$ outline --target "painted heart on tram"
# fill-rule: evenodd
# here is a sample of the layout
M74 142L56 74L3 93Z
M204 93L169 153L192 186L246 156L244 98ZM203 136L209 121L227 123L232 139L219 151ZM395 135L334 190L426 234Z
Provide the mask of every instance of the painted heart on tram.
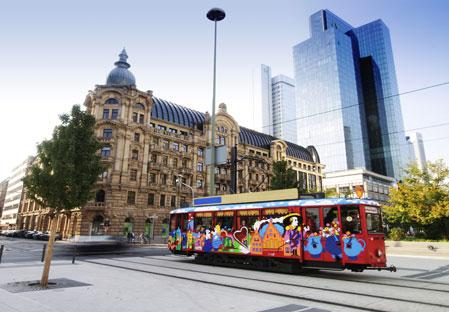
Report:
M243 226L240 230L235 231L233 234L234 238L238 243L247 248L248 248L246 240L248 236L249 231L247 227Z

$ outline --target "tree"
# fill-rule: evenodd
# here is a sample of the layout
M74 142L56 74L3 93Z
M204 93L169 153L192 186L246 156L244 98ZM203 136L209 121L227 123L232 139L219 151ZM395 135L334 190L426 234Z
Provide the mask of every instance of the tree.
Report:
M397 188L391 188L389 203L383 208L389 222L397 225L408 226L412 226L423 229L428 238L439 238L443 237L447 239L449 235L449 169L442 160L434 162L428 162L425 170L420 170L415 163L411 165L406 169L406 176L403 181L399 182Z
M23 180L28 197L40 205L51 209L51 218L50 235L41 282L41 286L46 287L48 283L48 278L53 250L58 214L77 208L82 208L94 195L92 189L99 176L104 169L100 162L98 151L101 147L94 135L95 118L82 110L78 104L72 107L71 114L60 115L61 124L55 128L51 140L45 140L37 145L37 157L30 169L29 173Z
M297 180L295 171L288 166L286 161L278 161L273 164L273 175L272 179L271 188L273 190L293 188L297 186Z
M327 188L325 191L325 197L328 198L332 198L339 197L339 193L337 192L336 188Z

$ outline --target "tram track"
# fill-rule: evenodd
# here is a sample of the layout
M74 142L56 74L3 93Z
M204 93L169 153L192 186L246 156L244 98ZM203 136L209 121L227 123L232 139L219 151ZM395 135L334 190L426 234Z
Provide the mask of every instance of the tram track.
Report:
M245 276L245 277L230 274L226 274L183 268L179 268L171 266L154 264L122 259L103 259L109 261L113 261L135 265L144 266L144 268L139 268L111 263L107 263L90 260L81 260L90 263L150 274L209 284L213 285L250 291L277 296L320 303L366 311L389 311L384 309L367 308L346 303L314 298L309 296L304 296L282 292L276 292L238 285L234 283L228 284L210 281L197 275L215 276L242 281L249 281L257 283L263 283L262 288L266 286L286 286L290 289L310 290L338 294L343 294L346 296L359 296L368 298L381 300L383 302L388 301L393 303L422 305L428 307L449 309L449 305L438 303L391 297L371 294L355 293L351 291L321 287L306 285L298 285L290 283L277 281L273 281ZM150 267L196 274L195 277L183 276L170 272L166 273L152 271L146 269ZM422 290L431 291L436 291L432 289L422 288Z
M319 273L313 273L304 271L296 276L304 276L317 278L329 280L333 280L337 279L343 281L365 284L377 285L384 286L413 289L420 290L427 290L444 293L449 293L449 283L445 283L441 282L424 280L418 280L410 278L400 278L394 277L388 278L388 282L373 281L363 280L356 278L346 277L348 276L342 277L343 273L338 271L326 270L322 269ZM430 286L439 285L448 287L448 290L432 288L413 286L405 284L404 283L410 283L425 284ZM173 260L163 259L152 256L145 256L144 258L152 259L159 261L171 261L179 263L186 263L186 261ZM201 266L204 264L199 264L192 260L188 260L188 263ZM405 282L400 284L392 284L391 281L398 282ZM254 271L259 271L258 269L244 268L246 269L250 269ZM233 268L235 267L229 266L224 266L222 267ZM281 274L287 274L285 273L278 273ZM327 276L322 276L324 275L329 275ZM335 275L333 276L328 276L330 275Z

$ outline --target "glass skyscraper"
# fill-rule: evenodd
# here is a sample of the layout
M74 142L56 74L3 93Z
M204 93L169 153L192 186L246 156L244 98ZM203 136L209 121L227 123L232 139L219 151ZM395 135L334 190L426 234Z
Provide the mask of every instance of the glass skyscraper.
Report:
M293 143L297 144L297 132L296 123L294 117L296 113L295 92L294 79L291 78L284 75L271 76L271 69L269 66L261 64L261 84L262 116L263 125L262 126L262 132Z
M310 38L293 47L294 66L296 85L296 98L298 143L316 146L327 172L361 168L365 168L374 172L400 179L408 158L399 97L395 96L398 92L395 69L389 31L386 25L380 20L355 28L328 10L322 10L310 16Z

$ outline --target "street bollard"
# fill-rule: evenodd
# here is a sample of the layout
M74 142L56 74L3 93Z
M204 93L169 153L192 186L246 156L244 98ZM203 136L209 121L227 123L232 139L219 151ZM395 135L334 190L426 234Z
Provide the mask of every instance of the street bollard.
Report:
M72 260L72 264L75 264L76 252L76 245L75 243L74 250Z
M4 245L1 245L0 248L0 264L2 260L3 251L4 249Z
M48 244L44 244L43 247L41 259L41 262L44 262L46 249L47 245Z

